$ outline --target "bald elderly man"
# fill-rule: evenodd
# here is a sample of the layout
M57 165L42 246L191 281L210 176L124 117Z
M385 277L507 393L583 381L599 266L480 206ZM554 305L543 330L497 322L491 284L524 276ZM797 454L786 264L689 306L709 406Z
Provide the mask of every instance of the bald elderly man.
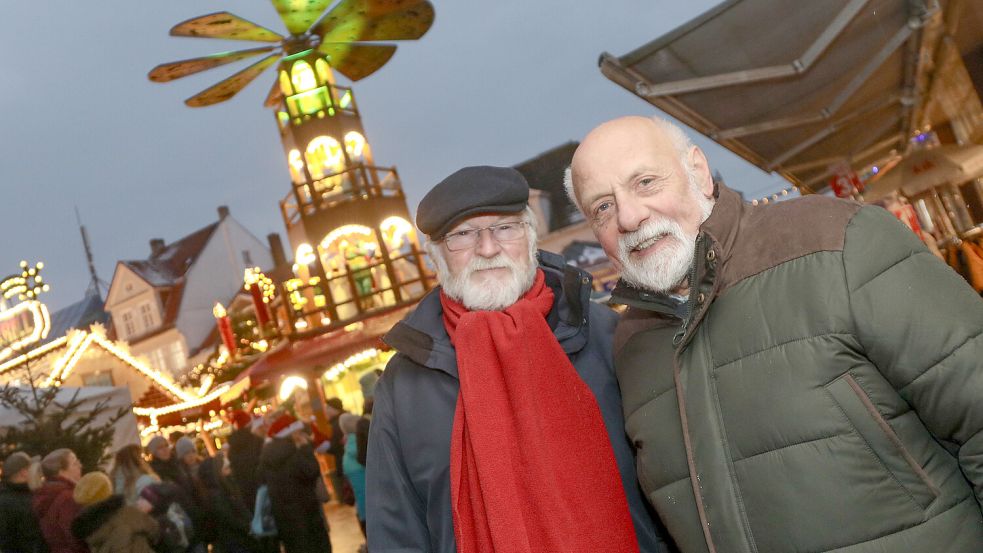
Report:
M957 274L936 259L911 232L884 209L816 195L753 208L730 189L713 183L706 157L679 128L661 119L626 117L603 124L589 133L576 151L567 180L568 189L623 278L612 297L629 308L616 330L615 359L628 432L637 450L637 471L644 491L683 553L892 552L983 552L983 403L983 302Z

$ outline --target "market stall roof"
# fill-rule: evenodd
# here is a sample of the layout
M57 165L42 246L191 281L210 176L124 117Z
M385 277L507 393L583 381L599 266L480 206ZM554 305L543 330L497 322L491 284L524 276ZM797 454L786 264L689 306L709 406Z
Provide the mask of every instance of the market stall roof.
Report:
M260 359L238 376L232 386L238 393L245 391L239 384L248 379L251 386L256 387L267 381L275 381L278 377L295 374L314 373L320 374L349 357L369 348L377 348L384 347L380 338L405 316L412 307L405 307L358 322L333 332L294 341L286 341L277 347L269 351ZM231 393L222 399L227 402L235 399Z
M907 157L895 167L876 180L869 182L863 193L864 199L869 202L879 200L897 189L909 197L943 184L960 184L983 175L983 146L975 145L967 146L949 146L916 152Z
M983 0L830 0L792 3L786 0L729 0L686 24L621 57L601 54L601 70L608 78L764 170L777 172L807 192L824 189L835 164L846 161L858 168L887 155L893 149L903 151L924 120L927 93L930 89L936 49L944 37L954 39L962 56L977 50L983 42L983 25L977 24L983 9ZM960 17L973 19L957 26Z

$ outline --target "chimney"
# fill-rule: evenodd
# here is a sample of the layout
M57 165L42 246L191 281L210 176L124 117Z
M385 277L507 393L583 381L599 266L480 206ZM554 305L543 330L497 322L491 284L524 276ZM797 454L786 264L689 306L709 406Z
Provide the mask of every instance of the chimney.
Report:
M165 241L161 238L150 238L151 257L155 257L164 251L165 247Z
M217 209L218 215L220 221L225 219L230 213L228 206L224 205L220 205Z
M287 266L287 260L280 236L276 233L270 233L267 237L275 268Z

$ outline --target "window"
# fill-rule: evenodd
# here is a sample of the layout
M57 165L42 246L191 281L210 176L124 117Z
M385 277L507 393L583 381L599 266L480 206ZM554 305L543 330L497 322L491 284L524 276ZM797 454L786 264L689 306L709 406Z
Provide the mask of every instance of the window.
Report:
M144 328L148 330L156 326L152 303L147 302L140 305L139 309L141 318Z
M137 331L136 322L132 310L126 310L121 313L121 338L126 338L135 335Z
M254 265L251 256L251 252L248 250L242 250L241 254L242 256L243 261L246 266L250 266L250 267Z
M167 367L173 372L179 371L185 368L187 362L184 349L182 343L179 341L175 341L167 347L169 361Z
M96 372L94 373L86 374L81 377L84 386L88 387L93 386L101 386L110 387L114 386L111 372Z
M162 372L167 372L166 360L162 348L151 350L148 355L152 368Z

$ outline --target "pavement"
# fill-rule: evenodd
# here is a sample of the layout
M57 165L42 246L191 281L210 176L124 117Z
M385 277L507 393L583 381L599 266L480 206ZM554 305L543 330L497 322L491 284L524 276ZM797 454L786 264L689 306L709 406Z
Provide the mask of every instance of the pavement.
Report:
M357 553L360 545L365 543L357 518L355 508L332 501L325 505L325 511L329 522L332 547L332 553Z

